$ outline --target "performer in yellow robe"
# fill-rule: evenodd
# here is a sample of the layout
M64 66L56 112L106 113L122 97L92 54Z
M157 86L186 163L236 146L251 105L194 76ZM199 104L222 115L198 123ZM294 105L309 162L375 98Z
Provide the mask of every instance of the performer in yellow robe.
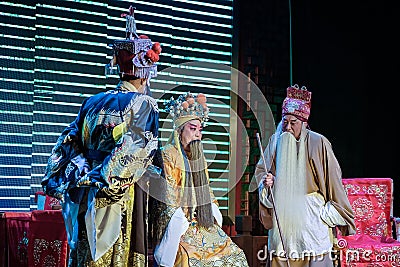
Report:
M164 165L165 181L163 200L166 208L161 212L161 218L159 223L166 222L166 227L161 230L162 240L155 248L154 257L159 266L179 266L183 267L190 266L249 266L244 253L222 229L222 215L219 210L217 201L209 185L209 180L206 162L202 149L201 141L203 124L208 118L208 111L205 95L199 94L196 99L191 93L181 96L176 100L171 100L166 106L173 118L175 128L168 142L162 149L162 157Z

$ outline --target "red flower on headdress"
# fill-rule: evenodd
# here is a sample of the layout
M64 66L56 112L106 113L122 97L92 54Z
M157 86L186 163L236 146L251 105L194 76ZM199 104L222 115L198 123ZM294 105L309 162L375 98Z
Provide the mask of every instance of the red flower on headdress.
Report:
M205 104L207 100L206 101L206 96L204 94L200 93L199 93L197 97L197 101L198 103L203 105L204 104Z
M159 42L155 42L152 47L152 51L153 50L158 54L160 54L162 50L161 46Z
M152 61L153 62L157 62L159 59L159 57L154 50L150 49L146 52L145 58L146 58Z
M185 100L191 105L193 105L195 102L194 98L190 97Z
M148 39L150 38L146 35L139 35L139 38L142 39Z
M189 103L187 101L183 101L185 102L182 102L181 106L185 109L187 109L189 107Z

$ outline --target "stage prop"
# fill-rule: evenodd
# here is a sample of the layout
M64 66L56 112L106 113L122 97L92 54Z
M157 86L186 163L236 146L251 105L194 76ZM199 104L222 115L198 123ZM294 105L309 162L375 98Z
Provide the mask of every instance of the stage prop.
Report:
M340 235L338 238L338 248L340 248L340 263L341 267L353 267L380 266L384 267L395 266L400 266L400 242L394 239L392 233L393 226L396 219L393 216L393 180L389 178L343 178L343 184L346 192L355 215L356 231L355 235L345 237Z
M12 267L16 266L21 267L62 267L67 266L68 254L68 245L64 222L61 212L58 201L42 194L38 193L36 197L39 203L41 198L43 202L41 206L46 209L42 210L34 210L30 212L6 212L0 213L0 236L2 237L0 243L0 267Z

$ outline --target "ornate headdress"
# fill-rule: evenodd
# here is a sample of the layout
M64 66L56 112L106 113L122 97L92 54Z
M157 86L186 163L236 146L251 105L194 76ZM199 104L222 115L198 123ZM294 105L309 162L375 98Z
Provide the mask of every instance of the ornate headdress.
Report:
M188 93L181 95L175 100L173 97L168 101L164 103L166 110L172 117L175 128L179 127L186 122L194 119L198 119L203 125L208 121L209 109L206 104L207 100L205 94L199 93L196 97L188 91Z
M308 121L310 113L311 103L311 92L307 90L306 86L302 86L300 90L299 87L297 84L294 85L287 88L287 96L284 100L282 106L282 117L289 114L296 116L299 119L303 121Z
M106 73L113 73L113 66L117 65L118 69L118 73L121 78L128 76L139 78L151 78L157 76L157 68L156 63L159 59L159 55L162 49L158 42L153 42L145 35L138 36L136 32L136 25L134 15L135 8L130 5L128 14L123 13L120 17L126 17L126 39L122 40L115 40L111 46L113 47L114 53L113 59L106 66Z

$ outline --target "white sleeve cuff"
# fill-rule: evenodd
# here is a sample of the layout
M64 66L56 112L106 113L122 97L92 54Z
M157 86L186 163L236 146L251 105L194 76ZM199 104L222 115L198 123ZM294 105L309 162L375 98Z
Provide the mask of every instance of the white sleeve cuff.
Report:
M332 202L328 202L321 208L320 212L320 216L323 221L330 227L334 227L338 225L347 225L346 221L344 219L339 213L336 209L331 203Z
M259 200L265 207L269 208L273 208L273 204L272 203L269 199L269 197L268 188L265 188L262 181L259 184L258 188L259 190Z
M219 226L222 227L223 217L218 207L215 203L212 203L212 213Z
M184 214L181 208L178 208L173 215L168 225L164 235L159 245L155 249L154 253L154 257L158 265L162 265L166 267L173 267L179 246L181 236L185 233L189 226L189 223Z

